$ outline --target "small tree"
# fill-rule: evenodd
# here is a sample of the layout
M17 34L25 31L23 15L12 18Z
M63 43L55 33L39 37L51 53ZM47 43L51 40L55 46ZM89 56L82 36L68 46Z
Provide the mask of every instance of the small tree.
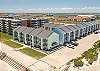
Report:
M78 58L73 60L74 61L74 65L77 67L82 67L84 63L83 63L81 58Z

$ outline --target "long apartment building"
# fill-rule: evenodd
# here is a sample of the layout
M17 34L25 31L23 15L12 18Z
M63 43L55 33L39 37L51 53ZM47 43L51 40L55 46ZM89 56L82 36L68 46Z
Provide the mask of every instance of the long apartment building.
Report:
M41 48L39 49L44 49L48 50L53 48L59 45L59 35L56 33L52 31L46 30L45 29L41 27L42 28L33 29L35 28L25 27L20 26L18 27L17 28L13 30L13 39L19 42L23 43L32 47Z
M8 18L0 18L0 31L4 32L5 33L11 34L12 36L13 32L13 29L17 28L20 24L21 26L21 20L19 20Z
M88 36L86 35L93 33L95 31L100 29L100 23L97 22L99 21L93 21L91 22L81 22L80 24L72 25L64 26L66 25L56 25L48 23L44 24L43 26L39 28L25 27L20 26L14 29L13 32L13 39L20 42L30 46L32 47L36 47L37 48L49 50L57 46L62 45L66 43L68 43L84 36Z
M100 23L97 21L93 21L89 22L81 22L80 24L72 25L65 26L63 25L59 25L49 24L49 23L44 25L43 28L54 31L55 32L59 34L59 40L60 42L58 43L62 44L76 40L76 39L87 35L94 32L95 31L100 29Z
M40 27L44 25L46 23L48 23L48 19L40 18L34 18L31 20L32 26L33 27Z
M19 19L7 18L9 17L5 18L7 17L3 18L5 17L1 18L0 19L0 31L5 32L3 33L8 33L12 35L13 33L13 29L17 28L18 26L22 26L31 27L38 28L45 24L46 23L48 23L48 19L39 18L29 19L23 19L17 20Z
M46 23L48 23L48 19L42 18L34 18L30 19L22 19L22 23L21 21L23 27L24 26L31 27L38 28L42 26Z

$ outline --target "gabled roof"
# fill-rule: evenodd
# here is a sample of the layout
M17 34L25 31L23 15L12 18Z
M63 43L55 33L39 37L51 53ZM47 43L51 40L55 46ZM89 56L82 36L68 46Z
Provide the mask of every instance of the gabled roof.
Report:
M25 30L27 27L20 27L20 28L15 31L18 32L19 32L19 33Z
M56 27L60 28L66 25L60 24L55 24Z
M75 25L81 28L81 29L86 28L86 27L81 24L77 24Z
M28 34L33 30L36 28L27 27L24 31L21 32L27 34Z
M42 32L42 31L46 29L41 28L38 28L34 30L30 33L28 34L35 36L36 36Z
M86 25L91 26L93 25L89 23L91 22L85 22Z
M50 23L46 23L42 26L47 27L51 27L51 28L55 27L55 24Z
M77 29L80 30L81 28L75 25L73 25L71 26Z
M94 22L90 22L87 24L95 25L95 23Z
M72 32L73 31L69 29L65 26L64 26L60 28L62 30L66 33Z
M39 36L41 38L47 38L54 32L47 30L42 31L41 33L36 36Z
M18 27L13 30L14 31L18 31L16 30L22 28L20 27L22 26L18 26Z
M73 31L77 30L79 29L75 29L72 25L70 25L66 26L66 27Z
M82 26L88 27L89 25L88 26L89 23L84 22L80 24L84 25Z
M98 21L91 21L93 22L89 22L95 24L100 24Z

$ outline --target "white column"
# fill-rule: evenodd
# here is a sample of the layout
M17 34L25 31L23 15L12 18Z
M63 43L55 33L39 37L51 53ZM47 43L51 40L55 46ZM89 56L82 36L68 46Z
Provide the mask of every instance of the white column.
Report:
M27 43L26 38L26 34L24 34L25 41L25 45Z
M34 36L32 36L32 45L34 48Z
M80 30L78 30L78 37L80 37Z
M18 39L20 42L20 35L18 31Z
M74 31L74 41L75 39L76 34L75 36L76 32L77 31Z
M68 37L69 39L68 41L70 41L70 34L70 32Z
M41 37L41 49L43 49L43 42L42 41L43 39Z
M13 32L13 41L14 39L14 30Z

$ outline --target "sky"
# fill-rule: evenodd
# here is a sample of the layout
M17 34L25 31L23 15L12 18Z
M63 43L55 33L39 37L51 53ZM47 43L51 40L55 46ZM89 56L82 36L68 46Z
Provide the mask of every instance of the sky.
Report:
M100 9L100 0L0 0L0 8L1 10L4 9L5 10L14 9L12 10L17 9L31 9L46 8L80 8L89 7L93 7L98 8L99 7Z

